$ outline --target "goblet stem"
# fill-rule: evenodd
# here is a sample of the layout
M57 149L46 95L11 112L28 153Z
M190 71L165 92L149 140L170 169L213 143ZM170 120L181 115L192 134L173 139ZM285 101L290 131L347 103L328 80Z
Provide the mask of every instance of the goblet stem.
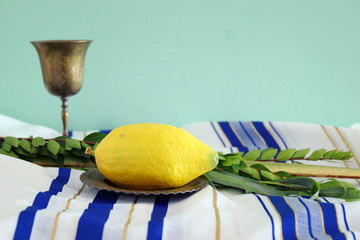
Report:
M62 106L61 104L62 109L61 118L62 116L63 130L62 135L65 136L69 136L67 127L69 114L68 115L67 106L68 106L67 103L68 97L60 97L62 102Z

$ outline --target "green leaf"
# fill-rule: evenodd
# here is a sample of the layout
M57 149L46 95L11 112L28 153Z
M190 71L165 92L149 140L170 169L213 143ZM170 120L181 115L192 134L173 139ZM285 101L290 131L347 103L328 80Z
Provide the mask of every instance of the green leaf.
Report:
M305 148L307 149L296 150L294 153L293 158L299 159L301 158L305 158L308 153L309 153L310 149L311 148Z
M41 155L42 156L49 156L50 154L47 148L47 144L46 146L40 147L38 151L37 150L37 154Z
M5 137L4 142L14 147L18 147L19 141L19 139L14 137L8 136L9 137Z
M225 166L231 166L233 164L239 164L242 159L242 152L238 152L240 153L231 153L222 155L221 157L225 159L220 160L220 165Z
M86 149L87 148L89 147L90 149L91 147L92 146L82 141L81 142L81 146Z
M73 149L71 152L72 155L78 157L82 157L83 151L82 151L78 149Z
M36 147L32 145L31 150L31 152L29 153L35 154L39 151L39 147Z
M234 173L238 173L240 168L239 165L240 164L234 164L230 167L232 167Z
M340 152L336 152L333 156L333 159L343 159L346 155L348 153L341 151Z
M269 172L270 171L260 170L260 173L261 177L263 180L274 181L276 178L273 173Z
M67 156L71 156L71 153L65 150L65 147L60 144L60 146L59 153L57 154L61 154Z
M258 170L264 170L270 172L270 171L267 167L262 164L258 163L254 164L253 165L252 163L251 168L254 168Z
M252 150L245 154L243 158L245 159L243 160L247 160L254 161L258 159L261 152L261 150Z
M92 148L92 149L94 152L97 147L99 143L96 143Z
M66 144L64 146L64 150L67 151L71 151L72 149L72 147Z
M286 161L290 159L294 154L296 149L286 149L281 151L280 151L277 157L276 158L277 161Z
M314 185L316 182L314 179L305 177L294 177L287 179L283 179L276 182L278 182L292 185L293 186L299 188L307 189L311 189Z
M66 136L59 136L53 139L57 140L61 140L72 139L70 137Z
M254 193L265 195L277 196L281 196L285 195L282 192L271 186L264 184L252 179L240 176L227 172L223 170L214 170L207 173L208 177L210 178L212 182L223 185L240 189L244 190L247 193L253 192Z
M311 199L316 199L318 196L320 192L320 185L317 181L313 180L315 179L307 178L314 181L314 185L310 188L310 192L312 196Z
M14 151L19 154L19 155L29 157L33 157L37 155L33 154L32 154L26 150L23 149L25 148L20 147L18 148L14 148Z
M250 168L248 167L239 167L239 169L238 173L241 175L251 176L252 172Z
M73 139L66 139L65 146L65 150L67 145L69 147L71 148L69 149L73 148L77 149L81 149L81 144L79 140Z
M18 158L20 157L12 151L10 151L8 152L1 148L0 149L0 154L2 154L13 157Z
M340 181L335 179L329 179L320 183L320 187L323 189L326 189L336 187L341 187L357 189L353 185L347 182Z
M346 153L345 156L344 155L342 159L345 160L347 160L353 157L352 153L350 151L346 151L348 152L344 152Z
M258 170L254 168L250 168L251 172L251 176L250 174L251 178L261 181L259 180L261 180L261 176Z
M31 152L31 145L30 141L27 140L23 138L21 139L19 144L21 148L22 148L29 153Z
M318 160L325 154L326 150L324 149L321 149L317 150L313 152L312 153L309 157L309 160Z
M284 171L278 171L274 173L279 176L280 176L284 179L287 179L292 177L290 174Z
M106 134L99 132L95 132L93 133L92 133L86 136L83 140L84 141L91 142L100 143L102 139L106 136Z
M54 156L56 156L58 153L60 148L60 144L54 140L52 139L53 140L49 140L47 144L47 148L50 153Z
M228 153L223 155L224 157L228 159L233 158L239 158L240 157L241 158L243 154L243 152L237 152L235 153Z
M223 161L220 161L220 164L223 166L231 166L233 164L231 160L229 159L227 159Z
M8 143L4 141L2 144L2 149L7 152L10 152L12 147L13 146Z
M260 159L263 160L270 160L274 158L277 153L277 149L271 148L266 148L268 149L263 150L260 155Z
M320 188L318 183L313 179L304 177L295 177L293 178L276 180L274 181L262 181L262 183L264 183L280 187L284 194L294 196L292 195L300 196L304 195L308 196L312 196L312 198L317 198L318 192Z
M337 151L338 150L329 150L331 151L327 151L323 156L324 159L332 159L335 154Z
M241 161L239 165L239 171L249 176L253 173L252 172L250 168L248 166L244 161Z
M45 139L41 137L36 137L34 138L33 138L31 142L34 147L38 147L43 146L46 144Z
M348 201L360 200L360 191L355 188L352 184L334 179L329 179L324 182L325 183L320 183L320 189L319 196L340 198L344 199Z

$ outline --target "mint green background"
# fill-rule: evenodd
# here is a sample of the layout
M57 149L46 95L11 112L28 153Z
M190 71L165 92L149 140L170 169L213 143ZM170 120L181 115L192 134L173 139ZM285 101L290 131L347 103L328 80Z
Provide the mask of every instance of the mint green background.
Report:
M360 121L359 103L360 67L360 1L308 0L297 1L289 0L216 0L64 0L60 1L46 0L0 0L0 113L32 123L61 129L60 112L60 99L48 94L43 85L38 55L29 41L57 39L93 39L86 56L84 84L79 94L69 99L69 129L110 129L121 125L142 122L158 122L179 126L198 121L221 120L248 120L295 121L342 126L347 126Z

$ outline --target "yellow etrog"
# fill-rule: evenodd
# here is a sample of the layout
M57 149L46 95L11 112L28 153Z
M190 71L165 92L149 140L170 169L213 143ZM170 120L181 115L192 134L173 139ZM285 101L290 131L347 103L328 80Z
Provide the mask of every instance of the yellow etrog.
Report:
M150 123L142 123L119 127L110 132L100 143L95 151L95 156L96 164L99 170L107 179L123 188L148 190L163 189L179 187L184 185L203 174L215 168L218 162L218 156L217 152L183 129L169 125Z

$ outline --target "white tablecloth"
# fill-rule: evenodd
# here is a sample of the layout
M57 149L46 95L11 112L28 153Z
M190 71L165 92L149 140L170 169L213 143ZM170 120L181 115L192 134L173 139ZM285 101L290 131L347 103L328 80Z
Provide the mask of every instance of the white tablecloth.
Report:
M341 200L329 198L321 198L317 201L302 198L263 196L256 194L242 194L236 189L220 189L216 191L209 186L196 193L184 195L151 197L125 195L96 189L83 184L78 178L83 171L60 168L45 168L0 154L0 239L166 239L170 240L215 239L360 239L360 202L345 202ZM335 149L353 152L355 157L348 162L320 162L326 165L359 168L360 148L360 129L342 128L301 123L281 122L201 122L187 125L183 127L207 144L217 150L226 152L241 151L270 147L282 149L290 148ZM21 137L35 136L54 137L61 134L45 127L32 125L0 115L0 132L3 136L14 135ZM80 138L84 136L83 131L71 131L73 138ZM359 181L348 180L359 188Z

